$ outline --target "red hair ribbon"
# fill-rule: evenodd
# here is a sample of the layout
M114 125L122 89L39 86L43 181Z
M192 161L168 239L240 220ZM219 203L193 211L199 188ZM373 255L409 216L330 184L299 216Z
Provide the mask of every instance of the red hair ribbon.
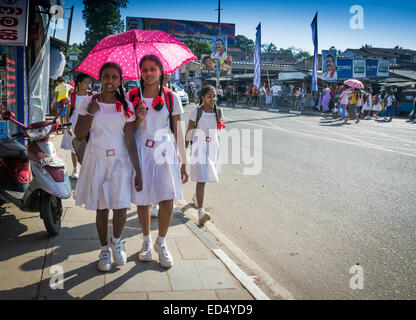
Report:
M138 97L136 97L133 102L133 105L135 109L136 109L141 102L142 100Z
M156 96L158 97L154 98L152 105L153 108L160 106L162 106L164 103L164 101L162 97L160 96Z
M121 112L123 105L120 101L116 101L116 107L118 112Z
M219 130L224 129L226 128L222 121L223 120L218 120L217 123L217 129Z
M125 116L128 118L130 118L131 115L134 115L134 112L128 108L125 112Z

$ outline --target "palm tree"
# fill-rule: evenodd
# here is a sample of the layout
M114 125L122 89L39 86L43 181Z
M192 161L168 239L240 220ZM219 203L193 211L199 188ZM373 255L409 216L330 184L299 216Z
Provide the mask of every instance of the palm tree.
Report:
M263 52L268 53L277 53L278 51L276 45L272 43L268 44L267 46L267 44L263 44L262 46Z

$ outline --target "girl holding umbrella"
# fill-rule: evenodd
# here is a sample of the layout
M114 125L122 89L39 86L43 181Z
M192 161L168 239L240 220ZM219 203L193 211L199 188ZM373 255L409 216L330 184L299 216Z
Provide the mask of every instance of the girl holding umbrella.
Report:
M140 96L135 98L133 104L137 107L136 112L137 116L136 125L137 130L135 135L138 157L130 153L134 168L138 167L140 162L143 190L136 183L132 189L132 202L137 205L138 216L143 234L143 244L138 256L138 261L152 261L152 239L150 233L150 203L159 204L158 223L159 230L157 239L154 245L154 250L158 253L160 265L169 269L173 264L172 256L166 245L166 237L173 215L173 199L183 199L181 184L188 182L188 174L186 170L185 141L180 123L183 110L180 100L177 95L172 95L173 103L171 112L173 120L173 135L171 130L169 110L163 94L164 70L160 59L154 55L147 55L140 60L139 67L141 72L140 87ZM131 144L132 135L126 132L127 145ZM128 92L127 101L131 98ZM180 162L179 168L178 157Z

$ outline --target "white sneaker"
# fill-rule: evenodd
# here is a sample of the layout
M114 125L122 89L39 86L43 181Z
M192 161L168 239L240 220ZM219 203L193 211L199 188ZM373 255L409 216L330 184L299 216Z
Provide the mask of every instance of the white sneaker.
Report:
M138 256L138 260L144 262L148 262L152 261L152 242L150 241L144 241L142 245L142 249L139 251Z
M150 211L151 213L151 217L153 218L157 218L158 216L159 206L158 204L154 204L151 207Z
M99 259L97 267L97 269L104 272L112 270L111 269L111 255L110 251L101 251L100 256L99 254Z
M112 250L113 256L114 261L118 266L125 265L127 261L127 258L124 246L120 238L119 242L115 245L113 244L112 239L109 242L109 246Z
M198 216L199 224L203 225L203 224L211 219L211 217L208 212L207 212L202 208L198 210Z
M156 240L156 242L154 246L155 251L159 254L159 263L162 267L167 268L168 268L172 267L173 263L173 259L171 254L166 246L166 245L159 244Z
M72 175L71 176L72 179L78 179L78 172L77 168L75 168Z

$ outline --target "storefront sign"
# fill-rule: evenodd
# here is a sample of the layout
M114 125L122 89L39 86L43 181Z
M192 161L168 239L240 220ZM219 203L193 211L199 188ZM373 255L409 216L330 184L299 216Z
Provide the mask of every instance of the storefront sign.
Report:
M0 44L4 45L23 46L27 46L28 8L28 0L0 0Z

